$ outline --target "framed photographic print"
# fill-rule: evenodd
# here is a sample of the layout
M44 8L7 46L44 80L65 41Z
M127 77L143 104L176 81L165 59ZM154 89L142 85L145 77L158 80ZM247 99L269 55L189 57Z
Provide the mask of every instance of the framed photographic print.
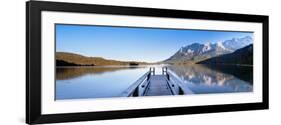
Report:
M191 11L113 6L55 2L28 1L26 5L26 39L26 62L26 123L31 124L80 121L125 118L173 115L249 110L268 109L268 16Z

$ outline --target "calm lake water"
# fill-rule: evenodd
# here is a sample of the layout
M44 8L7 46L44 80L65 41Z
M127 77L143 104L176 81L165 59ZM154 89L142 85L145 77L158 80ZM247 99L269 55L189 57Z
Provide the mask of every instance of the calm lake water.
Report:
M252 67L230 66L214 66L192 65L155 65L153 66L122 67L113 66L107 67L58 67L56 70L56 91L55 95L57 100L68 99L76 99L97 98L120 97L122 92L128 88L132 84L140 77L149 70L149 67L156 67L156 74L161 74L163 66L167 66L169 71L173 72L184 84L187 84L188 88L195 94L221 93L240 92L253 92L253 75Z

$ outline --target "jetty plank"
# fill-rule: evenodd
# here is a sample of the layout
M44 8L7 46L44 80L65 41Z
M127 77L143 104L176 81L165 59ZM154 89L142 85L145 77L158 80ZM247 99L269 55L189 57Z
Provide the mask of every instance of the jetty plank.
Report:
M166 80L166 76L164 75L155 75L151 76L149 85L147 91L145 92L145 96L155 96L168 95L172 95L171 89L169 88Z

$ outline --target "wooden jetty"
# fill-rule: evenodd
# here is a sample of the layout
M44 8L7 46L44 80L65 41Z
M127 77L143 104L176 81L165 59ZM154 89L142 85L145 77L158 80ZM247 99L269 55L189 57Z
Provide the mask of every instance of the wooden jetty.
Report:
M123 92L121 96L133 97L142 96L155 96L174 95L180 95L193 94L193 92L174 74L172 72L168 71L167 67L162 67L162 74L155 74L155 68L153 67L151 67L148 72L147 72L142 76L127 89Z

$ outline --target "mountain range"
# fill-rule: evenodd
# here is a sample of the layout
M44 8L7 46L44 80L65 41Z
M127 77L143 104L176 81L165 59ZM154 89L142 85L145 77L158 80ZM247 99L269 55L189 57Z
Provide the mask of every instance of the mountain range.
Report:
M221 41L216 43L212 43L208 42L204 44L199 43L195 43L182 47L173 55L167 59L162 62L167 63L194 63L198 62L214 57L222 55L231 53L241 48L251 44L253 43L253 38L249 36L245 36L247 37L238 38L234 38L229 40Z
M245 36L247 37L228 39L230 40L221 41L216 43L212 43L208 42L203 44L199 43L193 43L189 45L181 47L178 51L167 59L163 61L156 63L139 62L133 61L122 61L107 59L100 57L89 57L77 54L65 52L56 52L56 66L94 66L117 65L136 65L157 64L161 63L178 64L194 63L207 64L243 64L252 65L253 57L253 44L252 46L253 40L251 36Z
M251 44L247 46L237 50L232 53L228 54L222 55L215 57L199 62L197 63L202 64L215 64L234 65L253 65L253 44Z

